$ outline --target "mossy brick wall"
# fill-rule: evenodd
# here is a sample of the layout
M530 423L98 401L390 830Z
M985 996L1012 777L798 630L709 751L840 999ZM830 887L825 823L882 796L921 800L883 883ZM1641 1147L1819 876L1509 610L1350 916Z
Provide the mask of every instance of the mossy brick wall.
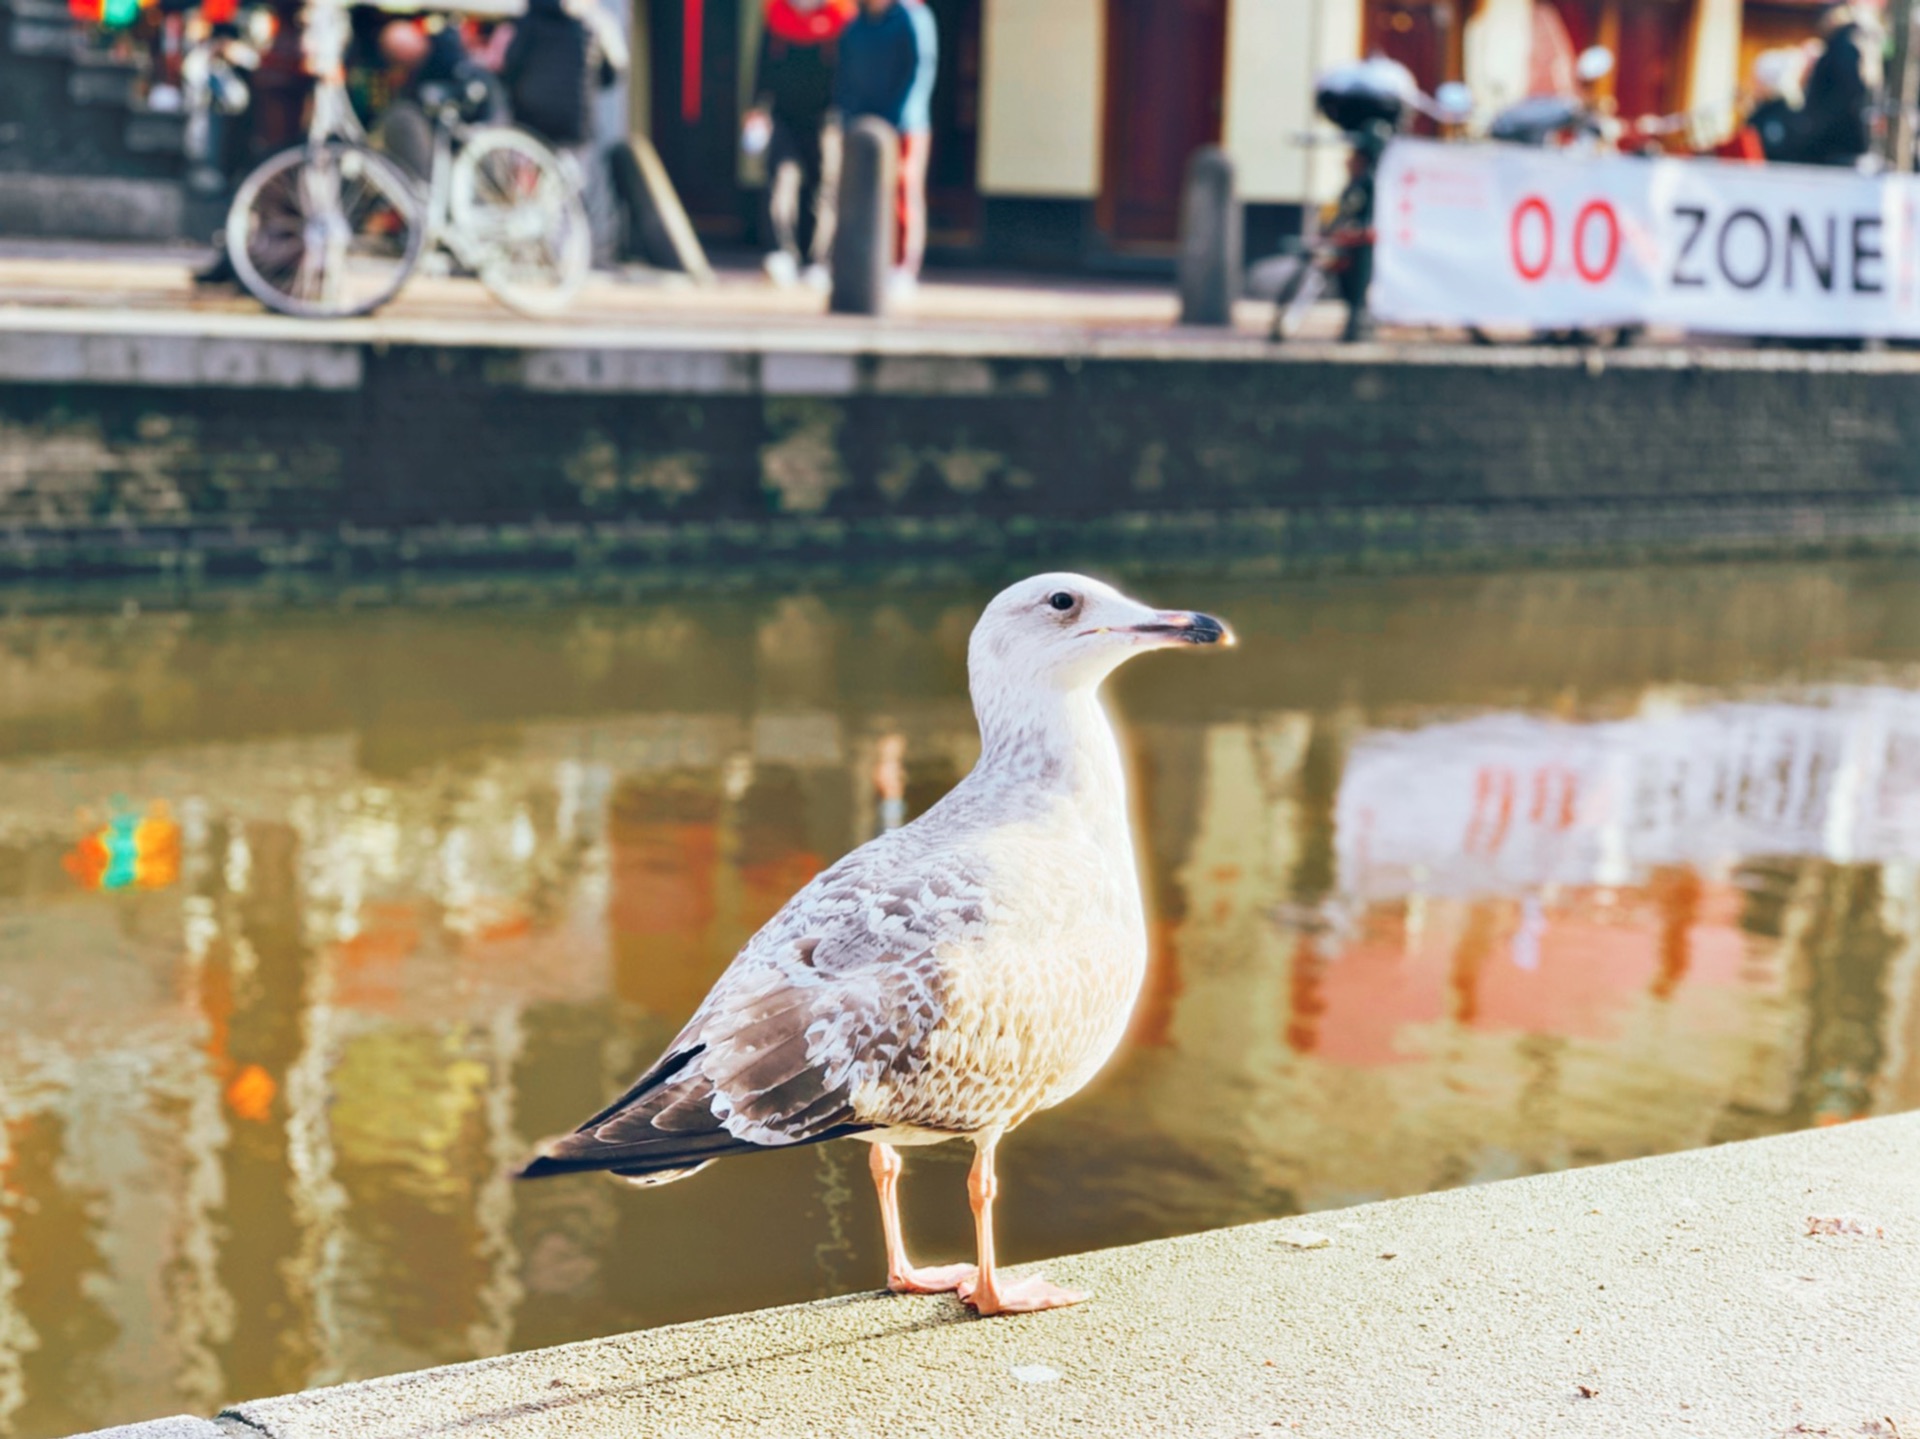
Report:
M0 382L0 567L38 572L188 562L211 565L751 557L771 549L853 558L958 549L1186 546L1295 554L1427 553L1902 542L1920 527L1920 370L1895 357L1786 356L1697 364L1656 356L1600 365L1555 355L1358 358L929 361L922 371L872 357L821 357L813 371L749 355L587 359L585 373L537 352L371 345L321 378L174 384L166 373Z

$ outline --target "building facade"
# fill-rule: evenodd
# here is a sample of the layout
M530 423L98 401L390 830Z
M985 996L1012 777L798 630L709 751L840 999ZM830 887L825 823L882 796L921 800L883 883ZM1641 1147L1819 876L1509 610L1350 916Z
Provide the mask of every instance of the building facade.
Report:
M1730 129L1752 51L1811 37L1821 5L1803 0L930 0L943 40L931 179L934 246L959 258L1115 268L1164 262L1174 250L1182 170L1194 148L1219 143L1233 157L1248 216L1249 254L1298 227L1304 207L1330 199L1341 181L1340 147L1300 143L1315 126L1312 81L1327 66L1377 52L1403 61L1429 91L1447 79L1465 79L1486 114L1538 89L1542 46L1608 44L1620 59L1609 85L1623 116L1695 112L1697 135ZM751 211L741 192L754 178L738 156L738 121L750 99L760 0L634 0L640 56L632 94L635 127L650 133L699 228L712 240L745 239Z
M1248 255L1258 256L1339 188L1341 147L1299 143L1314 126L1312 79L1327 66L1377 51L1403 61L1427 88L1462 77L1486 114L1539 88L1544 50L1607 43L1620 58L1611 86L1622 116L1693 112L1697 140L1729 129L1753 52L1810 38L1823 0L929 0L942 38L930 180L933 249L954 259L1076 268L1163 266L1174 251L1182 170L1194 148L1219 143L1233 156L1247 213ZM184 116L147 110L139 61L87 46L62 0L0 0L0 232L205 235L219 219L219 196L195 205L182 187ZM762 0L631 0L635 61L628 90L631 128L650 135L698 229L712 243L750 240L757 175L739 150L739 122L752 97ZM254 87L287 112L273 133L294 133L303 86L285 65Z
M1177 231L1181 180L1187 157L1201 145L1221 144L1234 154L1254 236L1296 229L1301 206L1337 188L1338 157L1297 142L1312 125L1312 78L1319 69L1361 53L1363 0L930 0L942 42L930 180L933 248L971 258L1069 266L1151 264L1171 255ZM638 52L632 101L635 127L650 134L699 229L712 240L744 239L752 210L740 192L754 178L737 157L738 120L749 102L760 6L751 0L634 0Z

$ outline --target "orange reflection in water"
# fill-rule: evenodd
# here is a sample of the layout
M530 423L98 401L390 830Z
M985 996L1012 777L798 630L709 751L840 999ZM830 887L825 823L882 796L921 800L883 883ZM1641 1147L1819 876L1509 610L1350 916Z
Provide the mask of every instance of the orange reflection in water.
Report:
M263 1123L270 1118L278 1087L271 1075L259 1064L249 1064L239 1071L225 1091L225 1097L228 1107L236 1116L254 1123Z
M629 777L615 792L607 821L611 889L606 917L612 940L615 990L620 998L654 1012L677 1013L697 1003L712 972L713 928L718 910L716 890L720 849L721 796L712 778L680 769L659 775Z
M421 948L423 928L419 905L414 902L376 902L365 905L357 933L333 946L335 999L344 1006L364 1013L391 1013L400 1010L405 991L404 977L407 964Z
M1535 896L1401 901L1368 906L1353 938L1324 957L1315 939L1303 939L1295 957L1287 1037L1291 1049L1363 1068L1427 1059L1427 1047L1408 1033L1450 1018L1472 1031L1597 1039L1613 1039L1638 1003L1671 999L1681 984L1730 986L1740 981L1748 945L1740 929L1742 894L1732 883L1705 881L1689 870L1661 875L1642 888L1568 888L1547 899Z
M787 765L762 765L743 797L738 858L742 895L742 930L748 934L758 929L826 865L827 860L810 845L806 827L807 797L797 770Z

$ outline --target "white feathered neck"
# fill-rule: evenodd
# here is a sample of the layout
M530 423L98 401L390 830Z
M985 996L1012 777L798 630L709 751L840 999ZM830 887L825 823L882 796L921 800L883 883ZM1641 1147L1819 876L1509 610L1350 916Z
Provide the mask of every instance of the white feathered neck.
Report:
M1083 814L1091 830L1111 847L1131 853L1126 778L1116 731L1099 694L1099 683L1064 688L1004 677L983 666L972 675L973 702L982 742L981 758L967 780L969 787L1021 791L1034 798L1049 794L1066 798Z

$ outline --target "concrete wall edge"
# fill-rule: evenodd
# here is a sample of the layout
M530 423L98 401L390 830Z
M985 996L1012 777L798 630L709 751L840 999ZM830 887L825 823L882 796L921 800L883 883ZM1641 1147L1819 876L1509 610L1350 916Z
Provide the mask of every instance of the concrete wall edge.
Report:
M1296 1416L1305 1431L1392 1432L1401 1417L1436 1435L1533 1431L1540 1416L1567 1416L1553 1432L1623 1435L1693 1432L1810 1432L1847 1413L1901 1424L1920 1415L1920 1358L1909 1341L1920 1312L1920 1196L1906 1180L1920 1156L1920 1113L1320 1212L1051 1261L1047 1272L1095 1287L1094 1303L1058 1314L978 1323L952 1300L863 1294L616 1336L239 1405L222 1415L272 1439L398 1439L454 1429L467 1436L665 1432L725 1434L826 1432L824 1414L845 1412L848 1433L886 1432L874 1384L897 1365L899 1413L954 1413L953 1434L1119 1432L1097 1426L1114 1411L1166 1426L1206 1411L1218 1433L1267 1415ZM945 1410L952 1390L974 1395L969 1409ZM1199 1344L1208 1362L1176 1361Z

